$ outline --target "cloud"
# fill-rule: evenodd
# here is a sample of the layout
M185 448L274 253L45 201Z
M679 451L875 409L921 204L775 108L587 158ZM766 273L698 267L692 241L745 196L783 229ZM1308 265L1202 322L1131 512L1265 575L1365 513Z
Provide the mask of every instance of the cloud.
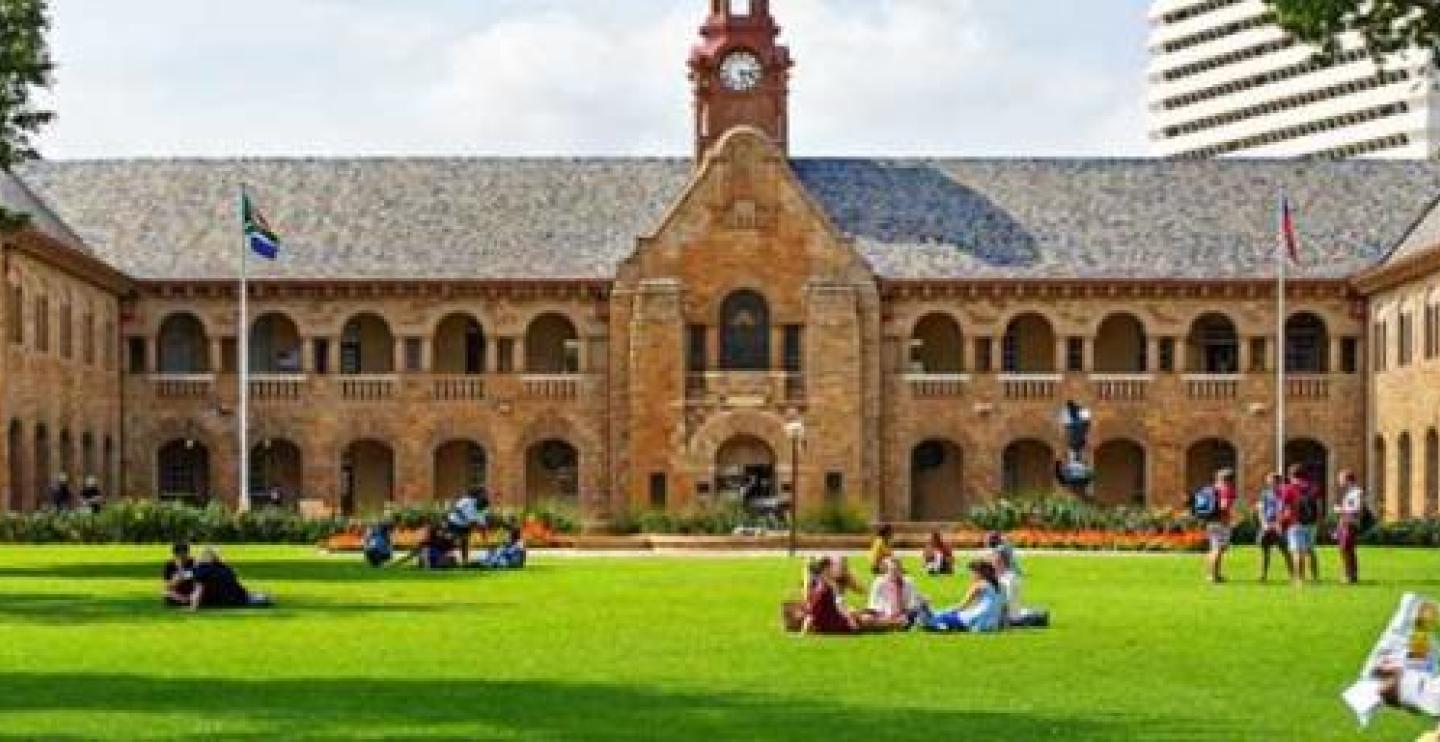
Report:
M684 62L706 4L698 0L437 0L401 4L385 0L142 0L69 0L56 4L56 53L62 65L55 103L61 121L42 141L50 156L337 154L689 154L692 116ZM774 0L797 61L792 102L792 141L798 154L1135 154L1145 150L1142 93L1144 7L1140 0L1094 4L1060 0Z

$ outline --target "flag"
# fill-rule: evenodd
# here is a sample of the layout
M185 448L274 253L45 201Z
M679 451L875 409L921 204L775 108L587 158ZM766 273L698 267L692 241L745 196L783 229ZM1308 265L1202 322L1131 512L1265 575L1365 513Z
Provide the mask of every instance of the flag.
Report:
M1280 200L1279 225L1279 245L1283 247L1292 263L1299 263L1299 248L1295 227L1292 207L1287 195L1282 193Z
M241 198L242 226L246 241L251 251L269 260L277 260L281 247L279 239L259 210L252 203L248 194L242 190Z

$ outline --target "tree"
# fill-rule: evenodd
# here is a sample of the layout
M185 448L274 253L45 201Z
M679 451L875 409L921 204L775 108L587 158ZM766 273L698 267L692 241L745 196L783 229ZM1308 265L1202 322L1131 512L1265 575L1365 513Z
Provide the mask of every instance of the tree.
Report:
M36 105L31 97L37 90L51 85L54 66L46 42L46 34L49 28L48 0L0 0L0 170L8 171L21 162L39 157L32 139L53 117L53 113ZM0 207L0 231L13 230L25 224L24 215L8 212Z
M1340 49L1340 38L1350 32L1358 33L1372 56L1379 57L1397 51L1414 48L1440 50L1440 4L1433 0L1265 0L1275 11L1280 25L1299 39L1320 46L1322 58L1333 58Z

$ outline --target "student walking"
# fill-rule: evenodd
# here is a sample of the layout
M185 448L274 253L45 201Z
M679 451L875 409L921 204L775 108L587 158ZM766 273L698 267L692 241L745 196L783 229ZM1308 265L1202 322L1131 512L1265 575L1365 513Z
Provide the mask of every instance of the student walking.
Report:
M1283 509L1281 492L1284 482L1280 474L1271 471L1266 478L1266 484L1262 489L1257 500L1257 515L1258 521L1257 544L1261 551L1261 564L1260 581L1266 583L1271 562L1272 551L1278 550L1285 563L1288 575L1293 582L1295 575L1295 569L1293 560L1289 550L1281 518Z
M1226 468L1216 472L1213 483L1198 490L1191 497L1190 509L1193 515L1206 523L1206 531L1209 543L1207 558L1208 579L1213 583L1225 582L1223 574L1223 560L1231 542L1233 514L1238 498L1233 470Z
M1344 569L1345 580L1349 585L1358 582L1358 561L1356 548L1359 536L1367 529L1366 517L1369 512L1364 492L1360 487L1353 471L1347 469L1340 473L1337 480L1340 490L1340 500L1334 509L1340 519L1335 534Z
M1318 562L1316 548L1316 533L1321 514L1319 499L1314 487L1304 475L1303 467L1297 464L1289 467L1287 483L1281 489L1282 511L1282 524L1285 529L1289 548L1295 563L1295 578L1298 585L1306 580L1306 565L1309 564L1309 579L1318 583Z

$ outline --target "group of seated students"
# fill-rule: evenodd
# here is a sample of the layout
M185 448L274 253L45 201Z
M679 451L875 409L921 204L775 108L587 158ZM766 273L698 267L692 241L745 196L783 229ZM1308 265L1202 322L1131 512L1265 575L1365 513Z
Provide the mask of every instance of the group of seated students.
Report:
M893 534L883 527L870 551L872 572L876 575L865 609L851 609L845 604L846 593L862 591L845 557L821 557L808 564L805 586L806 599L797 629L803 634L839 635L916 629L937 632L994 632L1009 627L1043 627L1049 624L1048 612L1024 608L1020 601L1021 571L1015 549L997 532L986 535L987 555L966 564L970 582L960 603L938 613L918 591L889 544ZM932 574L953 574L953 552L939 535L933 533L923 555L926 570Z
M421 569L447 569L465 567L488 569L519 569L525 566L526 550L520 528L513 524L505 524L506 538L502 544L489 548L472 563L470 556L470 541L475 529L482 531L482 541L488 533L489 515L489 498L483 489L475 488L458 498L441 522L426 525L414 549L394 564L401 565L414 561ZM362 547L365 559L371 566L379 567L391 564L394 557L394 523L387 518L369 528L364 537Z
M196 611L202 608L233 608L270 607L274 601L266 594L249 591L242 585L233 569L222 561L217 551L211 547L203 548L198 560L191 558L189 545L184 542L172 545L171 558L165 563L162 574L164 582L163 596L166 605Z

